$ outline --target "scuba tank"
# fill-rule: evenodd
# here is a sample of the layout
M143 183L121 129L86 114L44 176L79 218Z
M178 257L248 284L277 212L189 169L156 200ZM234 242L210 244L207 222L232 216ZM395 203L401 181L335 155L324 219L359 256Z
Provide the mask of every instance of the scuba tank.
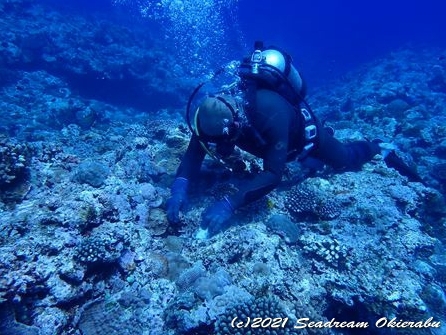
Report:
M292 63L291 57L285 52L273 47L263 48L263 42L256 42L254 48L254 52L241 63L239 67L239 77L247 82L255 82L257 88L266 88L277 92L294 105L303 100L306 92L305 84L300 74Z

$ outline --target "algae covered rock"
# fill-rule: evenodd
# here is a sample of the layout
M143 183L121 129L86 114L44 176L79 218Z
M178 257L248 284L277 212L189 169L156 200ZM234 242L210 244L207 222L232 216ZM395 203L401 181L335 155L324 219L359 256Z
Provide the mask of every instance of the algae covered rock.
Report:
M108 167L102 163L94 161L83 161L78 167L74 174L73 179L75 181L82 184L85 183L97 188L103 185L110 171Z

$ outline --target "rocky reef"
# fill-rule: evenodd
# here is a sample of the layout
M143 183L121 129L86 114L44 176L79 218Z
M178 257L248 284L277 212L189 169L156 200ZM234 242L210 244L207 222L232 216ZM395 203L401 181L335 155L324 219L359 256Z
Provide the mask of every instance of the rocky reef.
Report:
M12 334L66 335L83 334L236 334L231 325L233 317L287 318L287 325L268 334L295 334L292 324L304 317L317 321L365 321L372 325L379 319L426 320L431 317L446 324L446 214L444 201L446 172L446 62L435 56L446 50L401 50L347 75L344 80L310 94L311 107L333 128L340 140L378 138L394 143L407 163L416 165L422 182L417 182L387 166L380 155L358 171L339 174L327 169L308 175L304 169L291 163L288 174L299 178L284 178L284 183L265 198L237 211L230 229L208 240L194 239L202 212L216 197L233 189L234 181L244 177L247 169L261 169L261 162L251 157L239 156L247 164L230 176L217 169L191 192L189 208L182 215L182 227L170 228L163 209L178 164L187 146L190 135L175 106L192 83L178 80L187 70L174 67L153 35L128 30L107 21L97 21L53 11L41 16L42 6L26 0L1 2L0 84L3 119L0 129L0 327ZM138 105L119 104L101 94L91 96L76 88L73 77L83 82L100 75L107 87L145 82L148 102L144 110ZM333 334L334 329L300 329L299 334ZM165 61L159 70L147 65L159 57ZM152 103L151 96L162 91L167 95ZM205 160L206 167L215 168L215 161ZM436 334L446 334L444 328L431 330ZM23 29L33 22L33 29Z

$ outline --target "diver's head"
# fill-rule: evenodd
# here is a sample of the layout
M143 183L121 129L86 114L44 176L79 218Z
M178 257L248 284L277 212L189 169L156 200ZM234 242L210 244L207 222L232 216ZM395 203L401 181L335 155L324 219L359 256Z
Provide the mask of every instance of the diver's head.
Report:
M194 117L194 128L195 134L208 140L230 140L234 138L238 128L237 116L238 114L238 105L235 99L228 95L209 96L202 102L196 111Z

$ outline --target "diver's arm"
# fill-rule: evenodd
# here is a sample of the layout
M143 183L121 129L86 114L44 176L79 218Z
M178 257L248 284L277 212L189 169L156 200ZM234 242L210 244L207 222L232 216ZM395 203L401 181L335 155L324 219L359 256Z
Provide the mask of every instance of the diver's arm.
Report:
M263 153L263 171L259 173L251 180L242 185L238 192L228 198L233 208L235 209L254 201L264 196L273 190L280 183L286 164L288 145L288 130L289 122L288 115L286 110L276 110L270 113L268 119L264 122L267 126L263 129L261 134L266 143L265 149Z
M282 177L269 171L264 171L257 176L251 181L242 186L242 188L232 196L227 197L233 209L236 209L256 200L257 200L266 195L274 189L279 183Z
M183 157L180 165L177 170L176 174L176 178L184 178L188 180L197 175L200 169L206 153L197 137L193 134L192 136L187 149Z
M204 149L202 147L196 136L192 136L188 147L176 174L176 177L171 187L171 193L170 197L166 202L166 212L169 223L174 224L180 224L180 218L179 214L183 206L187 201L187 192L189 181L195 174L199 172L201 165L205 155Z
M278 93L268 90L257 90L256 101L256 111L252 115L250 121L253 127L257 130L260 137L265 143L262 155L263 161L263 171L256 176L241 187L237 193L228 198L234 208L237 208L258 199L267 194L271 191L280 183L286 164L289 137L290 118L294 116L294 111L291 105L282 97Z

